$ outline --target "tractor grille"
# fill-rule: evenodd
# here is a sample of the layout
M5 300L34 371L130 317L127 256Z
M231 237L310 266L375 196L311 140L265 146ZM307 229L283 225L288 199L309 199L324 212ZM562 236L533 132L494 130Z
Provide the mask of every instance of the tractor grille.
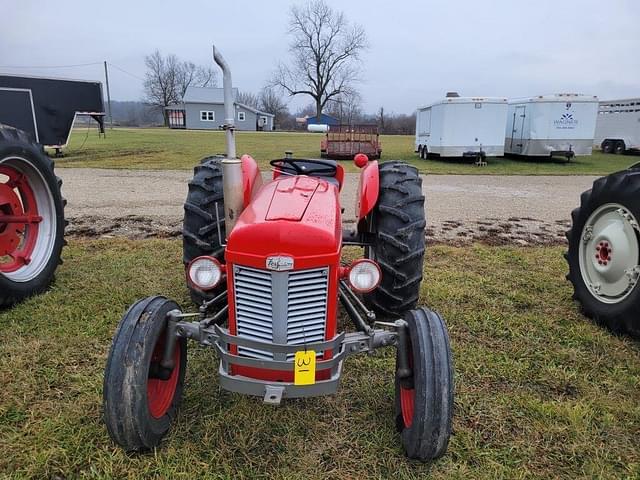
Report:
M326 320L328 289L328 267L288 272L275 272L234 265L234 283L237 330L239 336L274 343L300 345L324 340ZM274 355L269 352L239 346L238 354L256 358L273 359ZM285 360L284 354L276 354L276 359ZM286 360L292 359L294 355L287 355Z

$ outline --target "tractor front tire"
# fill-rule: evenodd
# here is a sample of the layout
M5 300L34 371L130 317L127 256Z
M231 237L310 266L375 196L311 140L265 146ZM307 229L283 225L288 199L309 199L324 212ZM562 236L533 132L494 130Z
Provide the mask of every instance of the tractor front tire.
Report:
M379 175L380 190L377 204L368 219L369 229L373 234L373 245L366 248L366 256L374 261L380 266L382 273L381 284L372 292L365 295L365 301L378 312L386 316L398 316L415 307L418 300L423 269L425 246L425 233L426 223L424 206L425 198L422 192L422 181L416 168L402 162L393 161L380 164Z
M64 217L64 207L66 203L61 194L62 181L55 176L53 162L45 153L41 146L32 142L28 134L20 130L0 124L0 307L10 306L28 297L45 291L53 281L56 268L62 263L61 254L64 243L64 232L66 224Z
M181 401L187 358L186 338L177 338L174 353L175 366L166 379L159 374L159 363L163 355L166 338L167 312L178 308L177 304L163 297L156 296L140 300L130 307L121 320L114 335L105 371L103 390L104 420L111 439L127 451L139 451L148 450L158 446L170 427Z
M222 262L224 257L224 248L221 244L220 240L225 238L223 183L221 160L219 157L206 157L200 164L194 168L194 175L188 186L188 194L184 206L183 237L183 261L186 268L191 261L197 257L206 255L215 257ZM213 298L224 290L224 284L213 290L205 292L189 285L190 294L193 301L196 305L200 305L204 302ZM219 212L216 217L216 205Z
M615 332L626 333L640 339L640 251L640 169L630 169L598 179L594 183L592 189L581 194L581 206L572 212L572 227L567 234L569 248L565 256L569 267L567 278L574 286L573 298L579 302L585 315Z
M425 308L409 311L404 318L408 326L409 348L409 361L412 371L412 378L401 380L396 375L395 390L395 403L396 425L400 433L403 446L408 457L422 461L428 461L442 456L446 451L451 433L454 404L454 372L448 332L444 321L439 314Z

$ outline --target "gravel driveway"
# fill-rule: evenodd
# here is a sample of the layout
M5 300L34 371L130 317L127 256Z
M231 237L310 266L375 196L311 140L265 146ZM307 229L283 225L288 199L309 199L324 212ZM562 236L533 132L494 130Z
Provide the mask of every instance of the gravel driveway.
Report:
M589 188L596 177L584 176L501 176L469 175L423 175L423 188L427 201L428 236L435 240L461 243L472 240L480 240L492 243L513 243L522 244L559 243L564 241L564 232L569 225L570 211L578 205L580 193ZM186 188L192 172L184 171L156 171L58 168L56 173L64 180L63 193L68 200L67 215L71 222L69 233L73 235L92 236L122 235L134 238L153 236L178 236L180 232ZM347 174L342 199L345 210L345 222L352 222L358 174Z

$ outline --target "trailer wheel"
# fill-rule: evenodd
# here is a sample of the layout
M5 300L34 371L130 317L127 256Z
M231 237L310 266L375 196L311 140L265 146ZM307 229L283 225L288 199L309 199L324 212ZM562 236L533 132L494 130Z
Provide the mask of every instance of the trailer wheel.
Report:
M56 268L61 262L61 253L64 243L64 206L66 202L61 195L61 180L55 176L53 162L39 145L33 143L25 132L0 124L0 307L11 305L27 297L45 291L53 280Z
M111 439L127 451L147 450L157 446L168 431L175 417L181 400L187 359L187 347L185 338L177 339L174 354L175 367L169 372L163 372L159 364L163 354L166 337L166 313L179 308L176 303L160 296L140 300L130 307L121 320L114 335L105 370L103 393L104 420Z
M627 170L596 180L592 189L582 194L580 207L572 212L573 225L567 236L569 247L566 256L569 267L568 279L574 286L574 299L579 302L585 315L617 332L625 332L636 337L640 336L640 250L640 170Z
M425 308L409 311L404 318L408 325L409 339L409 363L412 370L412 377L408 379L399 379L396 375L395 388L395 403L396 425L400 433L403 446L408 457L424 461L438 458L445 453L451 433L454 402L454 394L453 363L448 333L445 323L441 316L437 313Z
M626 150L626 147L624 141L620 140L619 140L615 142L615 145L614 150L615 154L624 154Z
M183 261L186 267L190 261L199 256L208 255L213 256L222 262L224 255L224 249L221 245L218 233L218 226L221 233L221 239L225 238L223 187L221 157L208 157L203 159L199 165L194 168L194 175L188 186L188 194L184 205L183 236ZM211 291L205 292L188 285L192 300L198 305L222 292L225 288L224 284ZM218 210L218 217L216 217L216 202Z
M390 316L401 314L415 307L418 299L422 275L425 247L425 231L426 223L424 206L425 198L422 192L422 181L416 168L402 162L393 161L380 164L379 175L380 188L378 202L372 213L367 218L369 229L374 235L374 243L364 251L367 257L377 262L382 271L381 284L372 292L365 295L365 301L378 312Z
M613 152L613 143L611 140L607 139L602 142L601 147L601 151L606 154L609 154Z

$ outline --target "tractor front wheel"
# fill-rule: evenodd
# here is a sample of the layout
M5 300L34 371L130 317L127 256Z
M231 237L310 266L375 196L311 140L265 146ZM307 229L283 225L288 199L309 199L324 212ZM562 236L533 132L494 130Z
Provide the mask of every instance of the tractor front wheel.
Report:
M176 340L173 359L175 367L169 372L160 367L166 340L167 313L180 308L176 303L160 296L140 300L130 307L121 320L114 336L105 371L103 390L104 419L111 439L128 451L138 451L151 449L157 446L168 431L175 416L181 400L187 359L186 339L182 338Z
M425 198L422 192L422 181L416 168L405 163L394 161L382 163L379 170L380 191L377 205L367 219L370 232L374 234L373 244L366 248L366 256L378 263L382 271L381 282L378 288L365 296L365 301L377 311L386 316L398 316L415 307L418 300L424 260L426 219L424 206Z
M412 372L411 378L403 379L396 377L395 392L395 407L397 428L401 435L402 443L408 457L424 461L437 458L445 453L451 432L454 401L453 363L448 334L445 322L439 314L424 307L407 313L404 318L408 326L409 362Z

